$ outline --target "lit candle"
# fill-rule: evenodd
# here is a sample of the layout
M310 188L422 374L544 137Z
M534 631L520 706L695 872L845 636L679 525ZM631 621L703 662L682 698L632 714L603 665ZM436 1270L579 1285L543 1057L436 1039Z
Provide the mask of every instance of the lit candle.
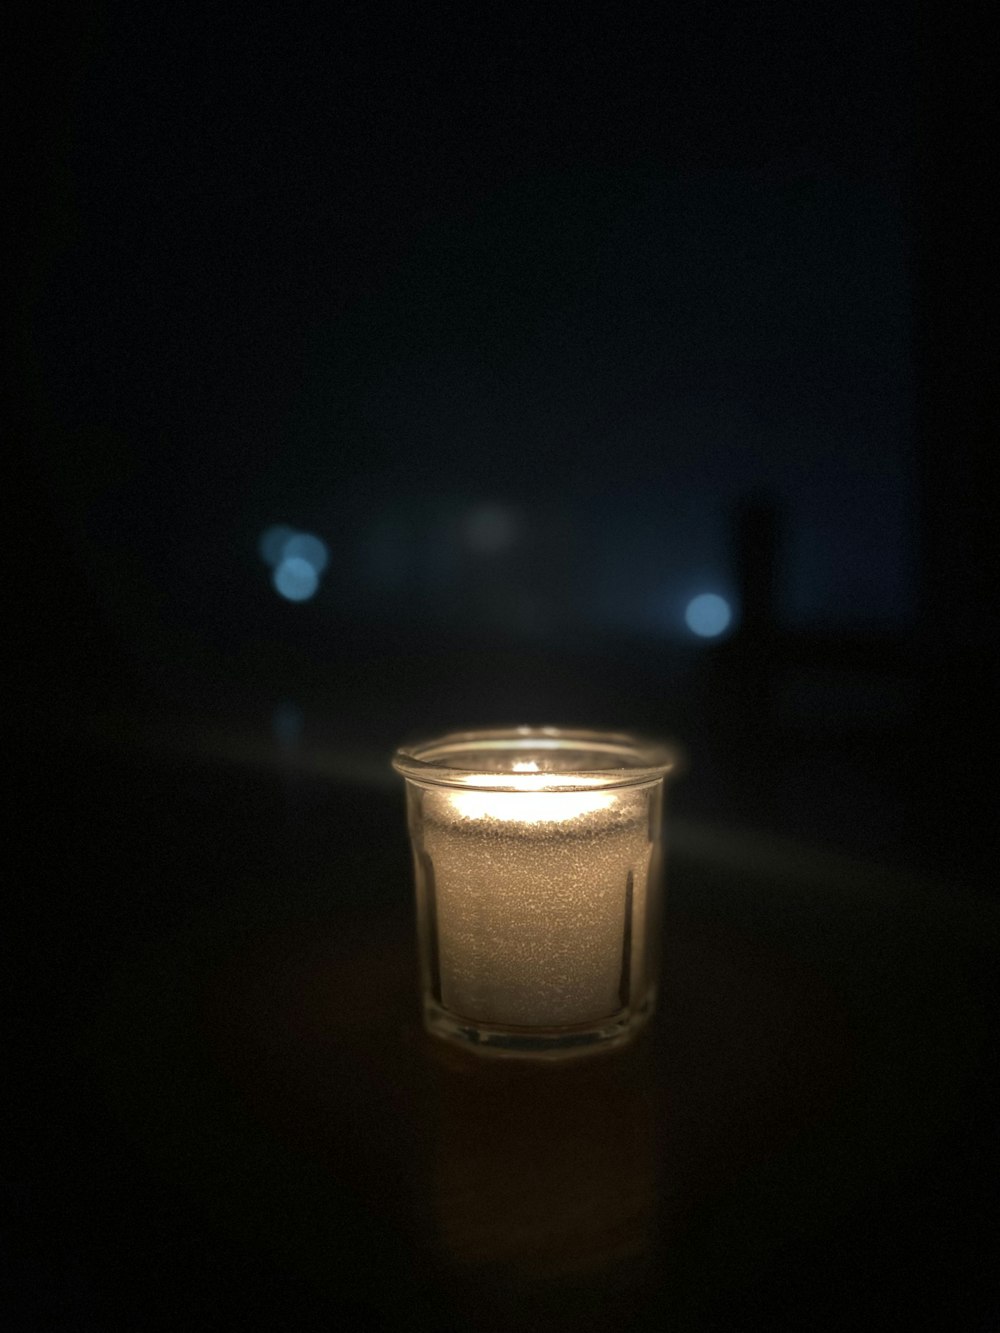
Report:
M427 1023L437 1034L501 1049L555 1053L628 1035L650 1011L654 987L651 935L657 908L663 778L673 759L663 747L605 734L522 728L511 732L464 733L399 751L394 764L407 778L416 878Z

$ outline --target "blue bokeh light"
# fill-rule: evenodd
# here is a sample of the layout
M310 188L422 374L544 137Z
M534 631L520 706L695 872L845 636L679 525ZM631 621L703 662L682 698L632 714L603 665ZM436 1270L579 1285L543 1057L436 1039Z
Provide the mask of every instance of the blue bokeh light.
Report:
M273 583L279 594L286 599L293 602L302 602L311 598L315 593L319 584L319 577L313 566L306 560L300 557L292 556L281 561L273 575Z
M276 524L270 526L263 531L258 542L258 552L263 562L273 568L278 567L285 555L285 549L289 541L295 538L296 530L285 524Z
M724 633L732 621L732 610L725 598L713 593L706 593L695 597L688 604L685 613L685 620L688 627L697 636L705 638L714 638Z
M317 575L322 575L329 562L329 552L325 543L312 533L300 532L292 535L285 541L281 555L282 559L299 558L311 565Z

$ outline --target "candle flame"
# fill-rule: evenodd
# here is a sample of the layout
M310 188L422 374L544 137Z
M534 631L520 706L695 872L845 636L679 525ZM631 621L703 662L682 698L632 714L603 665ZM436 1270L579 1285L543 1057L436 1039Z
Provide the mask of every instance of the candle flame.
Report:
M563 822L582 817L612 806L615 801L614 793L598 792L543 792L529 790L514 792L486 792L482 791L452 792L449 797L452 808L465 819L494 819L499 821L524 823Z

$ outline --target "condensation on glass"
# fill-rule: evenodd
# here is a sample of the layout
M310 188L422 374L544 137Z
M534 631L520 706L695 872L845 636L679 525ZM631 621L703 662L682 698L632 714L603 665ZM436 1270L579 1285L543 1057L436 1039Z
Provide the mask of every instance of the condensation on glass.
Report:
M662 873L663 780L676 764L672 748L622 734L521 727L513 729L455 733L398 749L392 764L406 779L409 828L415 867L419 945L425 1022L431 1033L485 1050L520 1054L561 1055L629 1038L655 1007Z

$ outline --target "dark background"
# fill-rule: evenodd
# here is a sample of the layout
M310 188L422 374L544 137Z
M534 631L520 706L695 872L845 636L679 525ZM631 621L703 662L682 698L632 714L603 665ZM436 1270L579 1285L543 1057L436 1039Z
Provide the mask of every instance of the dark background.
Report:
M223 1225L191 1224L226 1276L217 1294L193 1253L177 1252L181 1204L163 1205L172 1221L138 1225L163 1183L122 1184L96 1146L108 1090L81 1055L113 976L199 918L201 893L239 900L258 883L260 921L324 911L318 857L342 885L338 911L387 911L407 889L400 811L383 790L386 756L404 734L515 720L610 725L676 736L689 756L675 797L679 825L777 837L895 873L932 876L945 902L975 892L985 935L994 876L987 740L998 642L985 463L993 434L993 295L988 282L986 26L927 5L734 5L636 11L82 6L72 20L39 22L24 64L24 202L9 581L14 600L11 723L32 865L23 987L13 969L29 1057L53 1044L28 1101L29 1327L62 1314L67 1327L115 1312L146 1321L154 1304L168 1327L232 1317L264 1300L266 1309L291 1299L275 1264L273 1306L238 1276L251 1261ZM944 1134L966 1145L963 1169L927 1184L930 1148L883 1196L871 1281L829 1281L869 1318L879 1291L987 1308L985 1092L969 1093ZM261 533L278 522L317 534L331 554L315 596L297 604L281 598L258 551ZM685 625L692 597L714 591L728 599L734 622L718 640L699 639ZM770 1315L809 1296L771 1254L760 1277ZM928 1232L908 1219L933 1209L960 1231L936 1278ZM863 1207L836 1242L848 1255L861 1243ZM389 1223L397 1273L416 1251ZM714 1326L711 1303L688 1303L692 1326ZM673 1308L654 1283L644 1317ZM121 1233L139 1241L132 1259L120 1257Z
M34 704L172 716L228 713L267 732L282 705L332 742L391 747L401 731L500 718L598 721L675 731L715 767L738 738L756 763L780 747L830 778L810 820L833 843L866 836L866 849L973 863L983 842L939 817L942 799L975 816L980 786L967 751L997 640L983 550L989 349L985 206L979 193L986 132L973 38L905 5L811 8L776 5L751 16L734 7L660 15L412 15L380 10L141 13L97 5L39 38L44 94L25 136L29 215L22 349L28 499L42 501L12 581L31 630L48 636L25 674ZM261 533L280 522L318 534L331 563L311 601L283 604L256 549ZM865 733L848 760L866 795L819 827L844 777L806 732ZM722 594L735 612L727 643L698 641L683 621L688 600L704 591ZM718 682L711 671L747 666L755 637L767 682ZM777 820L807 819L799 796Z

